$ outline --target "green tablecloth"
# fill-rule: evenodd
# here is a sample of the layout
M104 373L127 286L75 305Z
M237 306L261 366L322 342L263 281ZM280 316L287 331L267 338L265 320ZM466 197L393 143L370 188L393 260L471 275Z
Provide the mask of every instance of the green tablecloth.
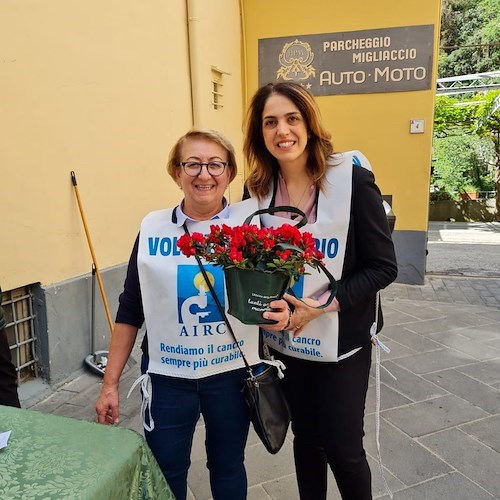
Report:
M33 411L0 406L0 432L12 431L7 448L0 449L0 500L79 499L106 500L117 499L142 499L161 500L174 498L152 454L143 437L133 431L117 427L111 427Z

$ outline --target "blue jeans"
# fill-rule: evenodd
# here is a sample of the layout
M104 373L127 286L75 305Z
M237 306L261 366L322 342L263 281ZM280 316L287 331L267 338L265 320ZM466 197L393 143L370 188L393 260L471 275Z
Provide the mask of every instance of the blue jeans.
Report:
M247 496L247 479L244 464L244 453L249 427L249 413L241 391L246 372L244 368L200 379L187 379L151 374L152 390L152 401L151 412L155 426L151 432L145 431L145 437L169 484L177 500L185 500L187 493L187 474L191 463L190 456L195 427L201 413L204 419L206 432L205 443L212 495L215 500L244 500ZM141 368L142 374L147 370L148 358L143 355Z

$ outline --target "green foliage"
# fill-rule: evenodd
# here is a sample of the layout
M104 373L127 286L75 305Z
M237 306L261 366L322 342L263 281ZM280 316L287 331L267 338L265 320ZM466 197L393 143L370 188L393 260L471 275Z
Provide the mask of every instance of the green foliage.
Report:
M440 44L442 48L439 59L438 72L440 78L445 77L477 73L498 70L500 66L500 0L443 0L442 6L441 29L441 37Z
M471 116L472 111L470 106L465 106L460 99L446 96L436 96L434 119L434 132L437 137L444 137L452 135L462 135L465 129L470 128L473 119Z
M471 192L493 190L493 171L489 165L494 152L491 141L472 135L456 135L445 137L436 137L434 141L433 160L433 172L431 178L431 183L451 196L465 192Z

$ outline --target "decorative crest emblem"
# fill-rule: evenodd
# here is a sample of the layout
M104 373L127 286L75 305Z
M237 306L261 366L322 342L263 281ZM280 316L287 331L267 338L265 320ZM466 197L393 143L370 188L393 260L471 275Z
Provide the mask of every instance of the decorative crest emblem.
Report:
M311 66L314 56L309 43L300 41L297 39L292 42L285 44L279 56L280 68L277 72L277 79L281 78L285 80L306 80L311 76L315 76L315 69Z

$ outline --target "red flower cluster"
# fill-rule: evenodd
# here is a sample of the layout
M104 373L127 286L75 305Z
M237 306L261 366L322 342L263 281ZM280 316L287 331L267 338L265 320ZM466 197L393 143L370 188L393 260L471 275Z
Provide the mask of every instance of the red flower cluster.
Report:
M253 269L271 273L278 272L285 273L296 280L304 273L306 264L315 269L323 257L322 253L315 248L315 240L310 232L301 232L294 226L285 224L277 228L260 228L253 224L231 227L224 225L211 225L210 233L206 235L196 232L189 235L184 235L178 240L177 244L182 253L187 256L197 255L209 262L224 268L235 267L246 269Z

